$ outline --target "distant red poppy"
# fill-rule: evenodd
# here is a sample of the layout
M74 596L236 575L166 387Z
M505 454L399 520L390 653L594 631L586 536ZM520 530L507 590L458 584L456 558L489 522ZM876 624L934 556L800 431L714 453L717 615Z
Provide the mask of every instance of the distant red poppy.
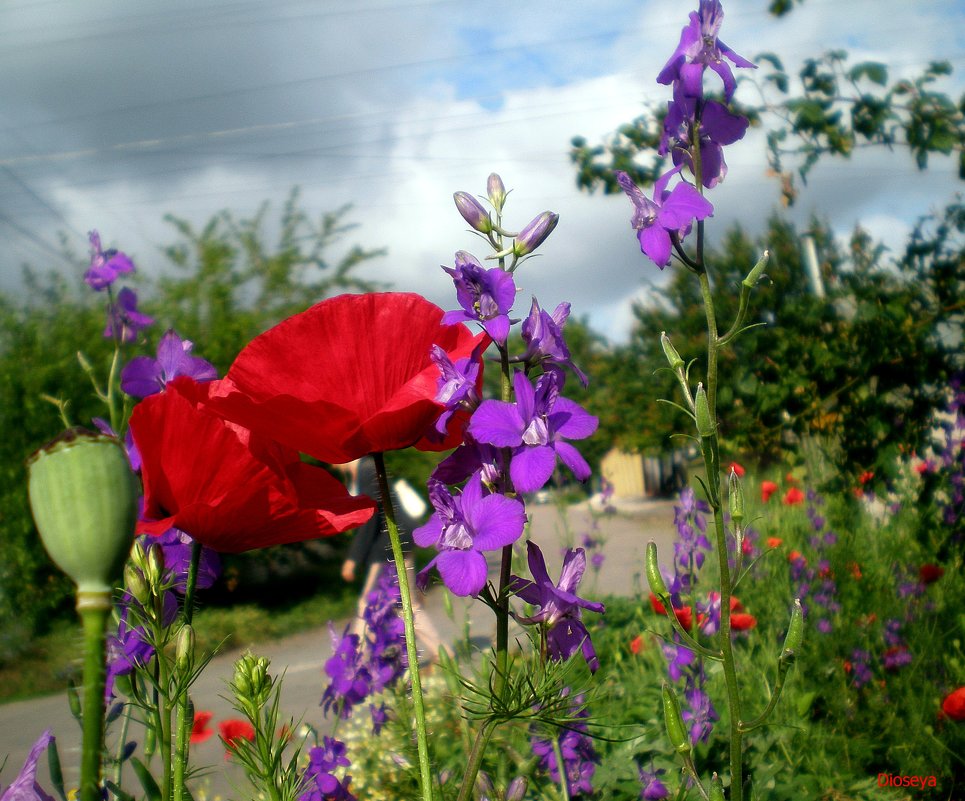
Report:
M871 471L865 471L859 475L858 481L862 485L867 483L873 479L875 474Z
M780 547L783 543L783 539L776 537L769 537L766 542L768 547L773 549Z
M693 612L691 607L673 609L676 618L683 628L689 631L691 628L693 620ZM654 594L650 593L650 600L654 613L661 615L666 615L666 610L664 606Z
M757 624L757 620L753 615L745 613L736 613L731 615L731 629L735 631L742 631L754 628Z
M788 554L787 558L790 563L801 561L805 565L807 564L807 560L798 550L793 550Z
M218 725L220 735L228 750L225 757L230 756L232 750L236 748L239 741L243 739L254 741L255 737L255 732L253 727L248 721L241 719L228 719L221 721Z
M629 646L630 652L634 655L638 655L643 648L643 644L644 644L642 635L636 635L630 642Z
M798 483L794 475L789 471L784 478L785 483L790 485L794 485Z
M778 486L775 482L769 481L763 481L761 484L761 496L762 502L767 503L772 495L778 490Z
M214 714L210 711L196 711L194 717L192 728L190 735L190 744L198 744L204 742L214 735L214 731L208 726Z
M782 503L789 506L803 503L805 496L804 492L796 487L790 487L782 498Z
M960 687L949 694L942 702L942 710L947 717L957 721L965 721L965 687Z
M374 502L364 496L354 497L326 471L303 463L297 453L226 421L206 409L205 401L213 383L200 384L181 376L169 384L164 392L147 398L135 407L130 423L135 442L141 454L145 520L138 522L138 533L160 534L175 526L207 546L222 552L236 552L337 534L365 523L374 513Z
M927 585L936 582L944 575L945 571L941 566L929 563L921 566L919 570L919 578L922 583Z
M735 461L729 465L729 470L735 473L739 477L743 477L746 473L745 468Z
M453 361L470 356L477 345L488 342L486 334L473 335L464 325L442 325L443 310L414 293L372 293L361 295L343 295L323 301L287 319L250 342L239 354L225 378L211 393L211 407L229 419L328 463L344 463L371 453L407 448L437 451L452 448L461 442L466 413L457 413L449 422L447 437L425 437L445 408L435 400L441 371L430 358L431 346L439 345Z
M849 571L854 579L861 580L863 576L860 567L857 563L853 562L848 565Z
M850 660L845 659L841 661L843 670L846 674L851 674L853 670L853 666Z

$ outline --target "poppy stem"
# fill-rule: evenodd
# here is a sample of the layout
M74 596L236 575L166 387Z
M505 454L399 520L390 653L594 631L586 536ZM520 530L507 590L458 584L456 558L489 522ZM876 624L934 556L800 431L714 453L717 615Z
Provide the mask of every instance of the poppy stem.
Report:
M412 684L413 705L418 751L421 790L423 801L432 801L432 777L429 756L424 701L419 672L413 609L406 565L390 492L383 454L375 451L372 455L378 477L382 508L388 529L399 585L404 625L409 672Z
M101 763L104 726L104 702L106 671L105 649L106 625L111 607L111 597L109 592L78 592L77 609L82 622L85 650L83 675L84 697L82 712L82 744L80 794L81 801L100 801Z

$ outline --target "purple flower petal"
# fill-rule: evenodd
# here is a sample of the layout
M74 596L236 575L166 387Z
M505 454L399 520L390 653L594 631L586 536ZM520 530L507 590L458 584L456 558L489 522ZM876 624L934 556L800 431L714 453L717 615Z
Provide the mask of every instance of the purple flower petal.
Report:
M495 550L516 542L522 534L526 521L525 509L522 503L517 500L496 494L488 496L467 512L467 519L476 531L473 540L474 547L479 550Z
M510 476L516 489L525 493L535 492L542 488L549 480L554 470L556 459L556 452L552 446L545 445L518 448L513 455L510 467Z
M477 595L485 585L488 575L488 568L485 557L478 551L470 550L452 550L440 552L434 561L445 584L456 596L468 597Z
M522 443L522 435L526 426L515 404L492 400L484 400L470 419L467 431L478 442L490 444L499 447L515 447Z

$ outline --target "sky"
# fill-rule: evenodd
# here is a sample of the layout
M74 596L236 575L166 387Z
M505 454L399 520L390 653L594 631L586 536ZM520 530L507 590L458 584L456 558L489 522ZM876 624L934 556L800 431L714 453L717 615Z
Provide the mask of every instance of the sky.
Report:
M337 247L387 248L387 255L364 265L358 275L423 295L447 309L454 306L452 283L441 270L461 248L486 255L452 206L454 190L484 195L488 173L496 171L513 191L505 213L506 226L519 229L544 209L560 213L560 224L540 253L517 271L523 314L534 294L545 308L569 299L575 314L617 343L629 335L633 301L645 302L664 275L642 256L629 224L631 209L626 197L579 192L569 159L570 139L578 133L594 143L670 95L654 78L672 52L697 0L596 0L592 3L492 0L484 4L453 0L141 0L6 0L0 14L0 290L22 293L21 264L75 274L79 266L61 256L61 237L80 255L87 250L87 230L98 228L105 244L128 252L146 282L172 269L160 249L178 239L163 215L171 213L200 226L223 208L248 217L266 200L279 212L293 185L301 188L303 207L314 217L351 203L354 228ZM788 70L831 47L845 47L856 60L886 61L893 77L918 74L931 59L948 59L957 72L939 87L957 97L965 85L965 3L948 0L806 0L782 20L766 15L766 0L724 0L723 42L750 59L765 50L780 54ZM897 251L917 218L940 207L961 189L953 159L934 158L922 174L906 152L869 151L818 166L788 217L803 225L816 212L844 238L858 222ZM753 132L727 151L728 178L709 195L717 210L707 229L712 240L738 221L753 233L779 204L779 184L767 175L762 133ZM748 82L737 93L752 103L758 93Z

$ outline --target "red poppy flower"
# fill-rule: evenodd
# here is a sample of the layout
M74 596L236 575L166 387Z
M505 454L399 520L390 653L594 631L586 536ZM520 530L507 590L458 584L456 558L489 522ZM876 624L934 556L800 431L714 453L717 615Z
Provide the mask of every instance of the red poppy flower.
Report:
M302 463L297 453L226 421L207 409L205 403L212 384L200 384L182 376L168 385L165 392L144 399L134 410L129 424L141 455L144 490L144 519L138 523L138 533L160 534L175 526L216 551L235 552L332 535L359 526L374 513L374 502L363 496L356 498L324 470Z
M793 550L788 554L787 558L790 563L801 561L805 565L807 564L807 560L798 550Z
M788 506L801 504L805 498L805 493L796 487L790 487L783 497L782 502L783 504Z
M735 631L742 631L754 628L757 624L757 620L753 615L746 613L736 613L731 615L731 629Z
M942 710L947 717L957 721L965 721L965 687L960 687L949 694L942 702Z
M676 618L683 628L689 631L692 625L693 619L693 613L692 608L687 607L683 608L674 608L674 613ZM650 592L649 597L652 608L655 613L661 615L666 615L666 610L664 606L654 594Z
M243 739L254 741L255 737L255 732L253 727L247 720L239 719L228 719L221 721L218 725L220 735L228 750L225 757L230 756L231 751L236 748L239 741Z
M192 728L190 735L190 744L198 744L204 742L214 735L214 731L208 726L214 714L210 711L196 711L194 717Z
M941 566L933 564L923 564L919 570L919 577L922 584L930 584L936 582L943 576L945 571Z
M774 494L778 489L777 483L770 481L763 481L761 484L761 496L762 502L767 503L772 494Z
M476 345L488 343L487 334L474 335L463 325L442 325L443 309L412 293L374 293L362 295L343 295L323 301L273 327L247 344L211 395L211 407L225 417L284 444L330 463L344 463L368 454L415 446L421 450L445 450L460 444L467 414L458 412L449 422L447 437L426 438L426 434L445 408L435 400L440 372L430 357L431 346L439 345L452 360L470 357Z
M873 479L875 474L871 471L865 471L859 475L858 481L862 485L867 483Z
M785 477L784 480L786 484L793 485L797 484L797 480L794 475L790 472L788 472Z
M783 543L783 539L776 537L770 537L766 540L768 547L773 549L780 547Z
M863 576L860 567L857 563L853 562L849 564L849 571L854 579L861 580Z
M642 635L636 635L631 641L629 645L630 652L634 655L638 655L643 648L643 640Z
M729 470L735 473L739 477L743 477L746 471L740 464L735 461L729 465Z

